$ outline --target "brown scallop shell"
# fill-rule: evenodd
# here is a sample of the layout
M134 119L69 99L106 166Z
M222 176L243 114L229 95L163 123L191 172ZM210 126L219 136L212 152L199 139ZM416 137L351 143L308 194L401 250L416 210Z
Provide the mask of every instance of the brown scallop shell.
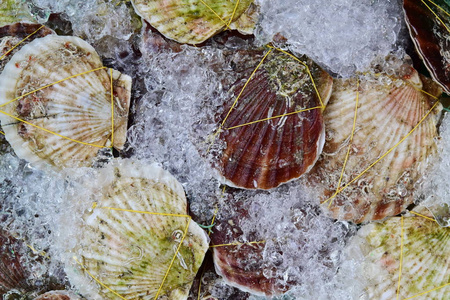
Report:
M355 131L344 173L340 187L354 181L334 197L329 208L329 201L322 205L324 209L329 210L334 218L348 220L358 223L366 221L377 220L398 214L413 202L414 183L424 174L430 156L436 155L437 124L442 106L438 104L411 135L398 144L421 120L429 112L436 100L421 90L424 89L439 96L439 87L424 87L417 71L408 65L403 65L401 78L379 74L361 80L358 91L356 79L336 80L334 90L324 114L327 138L323 153L311 174L310 180L324 192L321 201L329 200L337 189L351 137L357 94L359 99ZM353 180L394 146L394 149L355 181Z
M425 64L432 76L442 87L448 93L450 93L450 24L450 7L445 1L439 0L435 0L432 2L428 0L404 0L403 6L405 14L406 23L408 26L410 34L418 52L422 58Z
M222 123L219 139L226 143L226 147L218 155L217 161L214 162L214 167L218 169L226 184L237 187L251 189L270 189L297 178L309 171L316 161L321 151L324 140L324 130L321 103L326 103L331 93L332 79L329 75L311 60L306 57L299 58L304 64L285 53L273 49L245 87L246 82L264 55L264 51L247 51L241 55L239 78L232 86L225 102L225 109L218 122ZM231 127L266 118L286 114L290 115L235 128ZM228 116L226 115L240 93L240 97ZM298 113L293 112L305 109L312 109ZM320 95L320 101L316 88Z
M232 215L224 217L219 214L215 220L214 232L210 235L211 241L211 245L220 245L238 242L238 245L232 245L213 247L213 256L216 272L224 279L227 284L238 288L243 291L248 292L252 294L266 296L280 295L287 291L288 287L282 287L277 284L277 278L267 278L264 274L264 256L265 243L258 243L250 244L244 242L263 241L265 238L256 233L250 236L246 236L247 240L241 240L243 233L241 229L241 221L248 218L247 204L243 201L233 199L229 199L230 202L237 201L232 205L236 208Z
M21 264L21 251L24 245L18 240L12 237L0 229L0 296L3 297L7 293L14 290L20 293L24 293L33 290L27 280L28 274Z

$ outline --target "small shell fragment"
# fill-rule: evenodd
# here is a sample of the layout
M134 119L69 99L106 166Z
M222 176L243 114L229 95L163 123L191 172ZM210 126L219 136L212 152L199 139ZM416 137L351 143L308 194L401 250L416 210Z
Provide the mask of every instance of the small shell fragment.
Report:
M236 8L236 1L222 0L168 0L133 0L132 2L137 14L146 20L162 34L167 37L181 43L198 44L203 42L217 33L226 28L231 17L233 22L237 20L246 12L253 0L240 0ZM244 29L243 32L248 31L249 26L254 18L252 15L253 7L248 18L235 27Z
M83 223L77 244L77 248L73 250L80 264L76 273L69 274L70 281L82 277L86 279L86 283L77 287L91 299L116 299L111 290L127 299L154 299L158 294L158 299L186 299L191 285L208 249L209 240L205 232L187 215L187 203L182 186L174 177L155 164L148 165L129 160L118 160L101 170L98 178L97 207L83 216ZM92 276L104 285L96 287L92 280ZM88 291L93 287L97 292Z
M324 130L322 114L322 104L326 104L331 93L332 78L311 60L305 57L299 58L304 64L285 53L275 50L270 53L245 87L247 80L264 55L262 51L251 50L241 54L239 78L231 88L224 106L224 114L217 120L222 123L219 139L226 144L225 149L217 154L217 160L212 163L223 177L226 184L231 186L249 189L270 189L297 178L309 171L316 161L322 149L324 141ZM276 118L259 122L252 122L272 117ZM236 106L230 109L237 98Z
M437 222L419 216L403 217L403 242L402 238L402 226L400 217L391 218L382 223L373 223L363 226L350 241L345 254L350 258L361 258L362 262L357 263L361 268L361 272L369 284L366 289L369 299L395 299L397 295L397 287L399 287L399 299L406 299L439 287L447 283L450 276L450 270L448 262L450 255L450 229L440 227ZM450 298L450 289L444 287L423 295L422 299L438 300ZM401 250L403 245L401 279L399 285L399 274Z
M92 47L84 41L76 37L65 37L52 35L37 39L25 46L11 58L0 77L0 119L7 139L18 156L40 166L49 165L58 169L69 167L91 166L100 148L110 146L112 131L112 107L110 70L104 68L100 58ZM114 111L114 141L112 146L120 150L125 142L131 86L131 78L114 70L112 74ZM61 135L56 135L45 130Z
M440 93L439 88L423 86L418 72L408 65L403 65L397 76L388 76L382 73L369 75L366 79L362 79L357 90L357 79L336 80L334 90L324 114L327 135L323 154L311 173L310 180L324 192L321 201L329 200L322 205L325 210L330 210L333 217L342 220L349 220L357 223L374 220L378 220L395 215L405 210L407 206L413 202L414 185L425 172L428 159L436 154L437 125L442 107L439 103L410 136L398 144L421 120L431 109ZM348 158L340 187L346 186L349 182L354 181L334 197L339 182L349 146L352 131L357 95L359 99L355 131ZM378 160L377 162L355 181L356 177ZM435 93L432 97L421 91L422 89ZM381 156L391 150L394 149L380 160ZM329 208L329 201L333 202Z

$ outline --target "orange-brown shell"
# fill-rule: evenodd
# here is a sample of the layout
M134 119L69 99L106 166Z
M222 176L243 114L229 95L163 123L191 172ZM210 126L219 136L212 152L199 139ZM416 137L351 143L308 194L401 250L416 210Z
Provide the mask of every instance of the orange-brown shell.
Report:
M287 54L275 50L267 56L264 62L244 88L245 83L263 56L261 51L247 52L242 58L241 65L245 66L240 74L240 78L232 87L225 105L224 113L220 117L221 124L225 119L219 138L227 144L224 150L218 154L218 158L214 165L225 179L226 183L232 186L250 189L270 189L301 176L314 165L322 149L324 133L321 105L327 101L331 92L332 78L313 62L305 57L301 58L303 64ZM232 127L255 121L285 114L289 115L236 128ZM230 111L232 105L240 93L240 96L234 108ZM310 109L299 113L293 112Z
M400 78L393 78L386 75L374 76L373 80L361 81L358 94L356 79L336 80L334 90L324 114L327 136L323 154L311 173L311 180L315 186L323 190L322 202L333 196L337 188L347 152L352 130L357 93L359 101L355 131L341 185L343 187L400 142L421 120L429 112L436 100L422 91L422 82L417 72L411 67L403 66L403 70L410 70ZM334 218L348 220L358 223L366 221L377 220L400 213L413 201L414 184L424 174L428 157L436 154L437 123L440 115L441 106L437 105L412 134L360 177L330 200L332 204L326 203L323 208L329 210ZM428 91L439 94L440 88L431 87Z

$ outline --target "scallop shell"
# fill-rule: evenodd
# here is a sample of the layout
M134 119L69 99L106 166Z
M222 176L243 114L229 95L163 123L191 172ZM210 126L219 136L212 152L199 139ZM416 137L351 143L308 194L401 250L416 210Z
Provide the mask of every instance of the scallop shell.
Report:
M248 212L246 208L249 205L243 201L237 201L233 199L229 199L235 209L232 215L225 218L219 215L217 216L211 237L212 245L220 245L238 242L238 245L232 245L213 247L213 256L216 273L221 276L228 285L238 288L243 291L262 296L270 296L279 295L287 291L278 287L276 278L268 278L264 276L265 269L264 264L264 255L265 243L248 244L246 240L241 240L243 236L243 232L241 228L241 221L248 218ZM246 237L250 241L262 241L266 239L256 233L254 235Z
M416 70L408 65L402 65L402 75L395 77L382 74L368 75L367 79L361 81L359 88L359 100L355 131L341 186L342 188L393 147L415 127L437 101L421 91L422 87L439 95L439 88L425 88ZM349 220L357 223L373 220L377 220L400 213L413 201L414 184L424 174L429 157L436 155L437 125L442 105L438 104L418 128L391 152L350 185L339 193L332 200L331 208L328 201L323 207L330 210L334 218ZM357 79L335 80L335 88L324 113L325 125L327 129L327 139L322 156L312 172L310 178L314 185L323 191L322 202L334 195L341 175L352 131L357 91Z
M449 44L450 33L448 28L450 28L450 7L447 1L437 0L432 1L428 0L404 0L403 6L405 14L406 23L408 26L410 34L418 52L422 58L427 68L430 72L432 76L442 87L448 93L450 93L450 42Z
M217 161L213 162L214 167L218 169L226 184L231 186L250 189L270 189L297 178L309 171L316 161L322 149L324 141L324 130L321 103L326 103L331 93L332 78L311 60L305 57L299 58L307 65L314 80L314 85L305 66L287 54L275 50L270 53L244 89L243 88L251 74L263 57L263 51L249 51L242 55L242 59L238 64L244 67L239 72L240 79L235 82L230 91L229 97L226 101L224 113L218 121L222 123L225 119L219 139L226 143L226 147L217 156ZM283 114L292 114L287 116L236 128L231 127L262 119ZM235 107L227 114L239 93L240 96ZM311 108L316 108L311 110L293 114L293 112ZM322 100L320 102L315 86L319 92Z
M111 138L111 82L109 69L101 69L53 85L1 107L0 119L7 139L18 156L40 166L49 165L59 169L65 167L90 166L95 158L99 148L109 146ZM40 88L71 76L103 67L101 60L93 48L82 40L76 37L48 36L35 40L24 47L11 58L0 77L0 106L26 93ZM127 121L130 96L131 78L113 70L114 120L114 139L113 146L118 149L122 148L126 138ZM5 113L77 141L97 145L97 147L78 143L16 120Z
M208 249L208 238L205 232L194 222L185 216L187 212L187 204L182 186L174 177L155 164L147 165L129 160L114 161L113 168L102 169L99 178L97 208L85 215L81 236L77 244L76 255L88 274L83 274L87 280L93 276L105 286L99 286L97 295L89 294L89 299L117 299L106 286L118 294L127 299L155 299L158 293L160 299L186 299L191 285ZM154 215L135 212L112 210L105 207L147 212L185 215L179 216ZM77 287L81 290L93 285L92 281ZM68 274L71 281L80 274ZM160 293L158 290L163 282Z
M414 217L403 217L403 244L402 265L399 295L398 299L408 299L419 294L439 287L449 282L450 274L448 259L450 255L450 229L441 227L434 221L419 216ZM399 280L400 257L402 240L402 228L400 216L389 219L382 223L372 223L364 226L359 230L357 235L350 240L347 250L347 255L352 258L362 258L363 262L359 264L363 275L369 284L367 288L368 299L395 299ZM416 299L450 299L450 289L446 287L428 293Z
M249 7L253 0L240 0L235 12L236 1L218 0L213 1L209 0L134 0L132 2L137 14L146 20L161 33L167 37L181 43L197 44L203 42L225 28L231 17L233 17L233 21L237 20Z
M21 253L23 244L18 240L10 236L2 230L0 230L0 296L3 300L5 296L8 292L26 293L33 290L28 281L28 272L23 267L21 261Z
M19 0L2 0L0 3L0 26L3 26L12 23L16 22L23 21L35 22L35 19L30 12L28 6L25 1Z

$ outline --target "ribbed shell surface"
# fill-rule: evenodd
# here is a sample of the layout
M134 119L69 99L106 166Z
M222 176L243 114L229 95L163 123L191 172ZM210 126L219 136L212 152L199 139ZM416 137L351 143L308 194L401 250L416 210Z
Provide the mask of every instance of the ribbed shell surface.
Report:
M18 156L38 165L48 165L58 168L91 165L101 146L109 146L112 131L111 100L111 81L109 69L102 69L66 80L21 98L8 104L8 102L27 93L75 75L103 67L100 58L91 46L77 37L52 36L37 39L25 46L11 58L0 77L0 105L7 104L0 109L10 115L45 129L74 140L99 146L84 145L61 137L15 119L1 112L0 119L7 139ZM114 118L114 147L121 149L125 140L130 95L131 79L115 70L113 74Z
M146 212L187 215L187 204L182 186L168 173L155 164L147 165L127 160L114 163L114 176L107 174L110 169L106 170L100 178L100 196L95 209L84 216L85 223L76 252L85 268L91 275L84 274L89 279L92 274L105 285L126 299L154 299L159 292L159 299L186 299L191 285L207 251L209 242L206 234L195 222L190 221L186 236L182 239L190 218L183 216L156 215L141 213ZM97 295L89 295L89 299L116 299L115 295L106 288L100 286ZM133 212L113 210L107 208L134 210ZM182 240L178 255L176 250ZM173 264L168 272L172 259Z
M422 58L427 68L433 77L442 87L448 93L450 93L450 33L448 28L450 28L450 7L446 1L442 0L404 0L403 5L406 22L408 26L411 37L416 47L417 51Z
M324 193L321 200L325 201L335 193L342 171L352 131L357 93L359 100L355 131L348 159L340 187L343 187L400 142L416 126L432 107L436 100L421 91L422 83L417 72L410 67L410 73L401 78L395 78L382 75L372 80L361 81L358 94L356 79L335 80L335 88L324 114L327 136L322 156L311 173L311 179ZM329 202L323 205L324 209L331 211L333 217L358 223L366 221L378 220L401 213L413 200L414 183L424 174L428 158L436 154L437 125L441 109L440 103L417 128L413 133L354 182L337 194L329 208Z
M360 257L364 260L360 267L369 284L366 289L369 299L378 299L382 300L397 299L397 287L399 286L399 299L408 299L419 294L439 287L449 282L450 272L448 260L450 256L450 229L440 227L436 222L418 216L414 217L404 217L403 232L403 246L401 279L399 284L400 257L402 240L402 226L400 217L391 218L382 223L374 223L363 226L358 233L349 243L347 250L350 257ZM437 300L450 298L450 289L445 287L425 294L417 299Z
M255 51L250 51L244 55L240 64L244 66L239 79L232 87L225 103L224 113L218 121L224 122L219 138L226 143L225 149L219 154L215 166L224 178L226 184L237 187L252 189L270 189L297 178L309 171L316 161L322 149L324 141L324 130L321 104L316 88L319 92L322 102L326 104L331 92L332 78L312 61L303 57L304 65L288 55L274 50L267 58L251 79L244 89L245 83L263 56L263 52ZM240 127L232 128L239 125L279 115L285 116ZM230 111L232 105L240 93L236 106ZM306 109L312 109L297 113L294 112ZM314 81L310 78L309 71Z
M253 0L240 0L235 12L236 1L222 0L142 0L133 0L132 2L137 13L146 20L161 33L167 37L181 43L196 44L203 42L226 27L231 17L233 17L233 21L237 20L249 7Z

